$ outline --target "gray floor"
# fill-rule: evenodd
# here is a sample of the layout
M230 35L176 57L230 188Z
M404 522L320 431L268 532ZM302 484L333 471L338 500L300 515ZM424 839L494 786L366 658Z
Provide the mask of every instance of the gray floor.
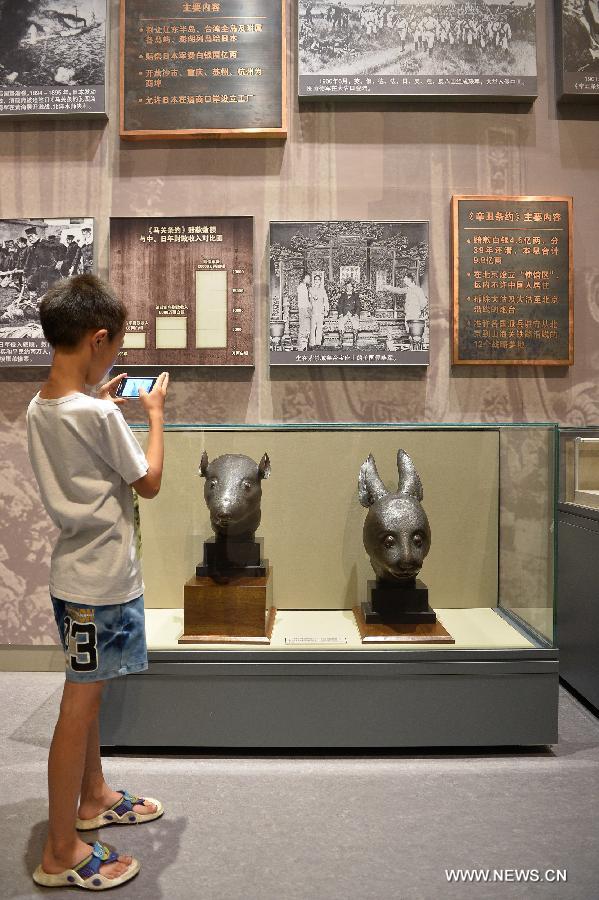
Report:
M562 690L559 745L545 751L462 754L420 754L276 757L236 756L169 758L110 757L105 769L114 786L161 798L168 809L163 820L138 827L103 829L102 839L141 858L143 870L135 881L119 890L120 897L159 900L413 900L511 898L571 898L593 900L599 899L599 721ZM62 676L48 673L0 673L0 795L4 804L0 827L0 899L72 896L73 890L41 890L29 878L38 861L46 827L45 762L61 689ZM567 882L554 886L543 883L448 884L444 869L460 867L499 869L567 869Z

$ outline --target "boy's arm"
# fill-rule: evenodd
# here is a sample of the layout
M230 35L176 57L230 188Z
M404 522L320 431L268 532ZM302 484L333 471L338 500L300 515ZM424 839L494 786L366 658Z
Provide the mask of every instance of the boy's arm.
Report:
M160 491L164 456L163 424L164 420L164 407L169 379L168 373L163 372L158 378L154 387L149 394L140 388L140 400L148 416L149 428L149 437L146 455L148 466L148 473L131 484L139 496L145 499L153 499Z

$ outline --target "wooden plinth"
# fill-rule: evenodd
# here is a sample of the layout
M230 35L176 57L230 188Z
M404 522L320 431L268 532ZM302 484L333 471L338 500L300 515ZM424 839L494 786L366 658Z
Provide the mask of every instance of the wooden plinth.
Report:
M270 644L276 611L272 603L272 569L270 566L265 577L237 577L224 584L218 583L207 577L193 577L184 585L184 630L177 643L243 643Z
M368 643L450 643L454 645L455 641L438 620L434 623L406 624L383 624L377 623L369 624L365 622L361 607L355 606L353 611L363 644Z

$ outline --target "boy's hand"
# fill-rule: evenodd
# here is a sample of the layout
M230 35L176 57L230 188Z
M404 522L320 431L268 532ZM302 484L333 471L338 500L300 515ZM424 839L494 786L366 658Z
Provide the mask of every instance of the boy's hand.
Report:
M154 414L162 415L163 413L169 381L169 372L162 372L158 378L154 386L149 394L142 388L139 389L140 400L149 418Z
M123 379L127 378L127 373L122 373L107 382L100 387L97 392L98 399L110 400L117 405L122 405L127 402L125 398L116 397L115 393L118 386Z

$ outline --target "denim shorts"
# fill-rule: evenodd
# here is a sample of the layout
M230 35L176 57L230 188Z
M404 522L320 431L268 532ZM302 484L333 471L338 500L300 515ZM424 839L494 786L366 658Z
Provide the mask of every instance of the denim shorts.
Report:
M148 666L145 632L144 599L142 595L136 599L121 604L93 606L52 598L54 613L65 655L66 680L76 682L95 682L145 670Z

